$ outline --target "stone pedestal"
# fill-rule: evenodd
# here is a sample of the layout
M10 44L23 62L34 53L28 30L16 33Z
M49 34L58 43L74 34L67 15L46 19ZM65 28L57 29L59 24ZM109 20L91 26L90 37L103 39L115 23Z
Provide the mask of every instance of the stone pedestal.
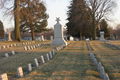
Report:
M100 37L99 41L105 41L104 36L104 31L101 31L100 33Z
M63 26L59 23L60 19L58 17L56 21L58 22L54 25L54 39L52 43L50 44L53 45L59 45L57 46L62 45L64 44L67 45L67 42L64 40L63 35Z

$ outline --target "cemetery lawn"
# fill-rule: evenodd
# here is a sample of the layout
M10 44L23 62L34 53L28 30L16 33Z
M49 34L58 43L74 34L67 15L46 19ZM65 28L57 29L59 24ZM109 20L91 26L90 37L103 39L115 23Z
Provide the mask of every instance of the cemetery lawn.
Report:
M23 47L23 45L9 48L4 49L0 49L0 74L7 73L9 79L12 80L101 80L103 79L99 78L99 74L96 66L94 66L90 58L88 49L86 43L86 41L71 41L71 44L62 50L60 51L56 51L55 48L56 46L44 45L38 48L31 50L25 51ZM104 44L104 42L94 41L90 41L92 42L89 42L92 49L92 51L90 52L94 53L95 56L98 62L101 62L103 67L105 68L105 72L109 75L110 79L111 80L120 80L120 50L118 50L114 47ZM40 60L40 56L43 55L45 59L45 55L54 48L56 54L50 61L45 63L46 64L41 65L38 67L33 67L33 69L30 73L26 72L26 67L28 63L34 64L33 63L33 59L37 57L38 61ZM16 75L16 70L18 67L22 67L24 72L24 77L22 78L17 78ZM5 52L10 54L12 50L14 50L16 54L7 58L4 57ZM15 42L0 42L0 46L9 44L13 44ZM118 41L111 41L111 43L116 45L120 46L120 42ZM45 43L41 41L42 42L37 41L37 42L33 44L28 44L30 45L34 45L40 43ZM45 41L48 42L50 41Z

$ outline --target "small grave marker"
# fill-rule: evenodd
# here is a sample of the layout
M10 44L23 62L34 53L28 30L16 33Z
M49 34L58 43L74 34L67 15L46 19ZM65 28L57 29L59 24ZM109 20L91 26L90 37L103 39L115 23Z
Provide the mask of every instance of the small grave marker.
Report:
M46 54L46 61L49 61L49 56L50 55Z
M17 70L16 76L19 77L23 77L24 76L23 73L22 67L18 67Z
M52 55L50 51L49 53L49 59L53 58L52 57Z
M13 51L10 53L13 55L15 55L15 52Z
M32 71L32 67L30 62L28 65L27 63L27 70L28 72Z
M43 64L45 63L44 58L43 56L40 56L40 63Z
M5 57L9 57L8 53L5 53Z
M3 74L0 75L0 80L8 80L7 73L5 73Z
M100 78L104 78L105 70L104 72L104 67L101 66L100 71L100 76L99 74Z
M35 58L33 62L33 66L36 67L38 67L39 66L37 58Z

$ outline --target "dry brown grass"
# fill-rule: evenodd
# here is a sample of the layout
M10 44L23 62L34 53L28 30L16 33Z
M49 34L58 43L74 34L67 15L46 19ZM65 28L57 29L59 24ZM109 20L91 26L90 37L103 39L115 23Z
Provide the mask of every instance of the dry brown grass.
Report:
M11 52L11 50L13 50L18 54L9 57L7 58L2 57L4 53L0 53L1 58L0 59L0 74L5 73L6 71L7 75L8 73L9 79L15 80L19 79L17 80L101 80L103 79L99 78L99 74L97 71L97 69L93 64L89 56L89 52L85 41L71 41L71 44L63 50L59 51L57 51L55 50L56 55L48 62L36 68L34 67L32 72L28 73L29 72L24 72L25 75L25 77L21 78L16 78L16 68L22 66L24 71L26 70L26 65L29 63L33 63L33 59L36 58L37 58L39 62L39 59L42 54L45 58L46 53L47 53L52 50L50 49L55 49L56 46L45 45L33 50L25 51L23 50L23 46L12 47L7 49L1 50L1 52ZM119 80L120 78L120 55L119 53L120 51L115 48L109 46L104 44L104 42L95 41L91 41L90 44L91 48L92 46L93 51L90 51L94 53L97 60L101 62L104 67L106 72L110 77L111 80ZM110 43L117 43L119 46L120 42L119 41L117 42L114 41ZM37 42L29 45L34 45L42 42ZM6 44L5 42L4 44Z

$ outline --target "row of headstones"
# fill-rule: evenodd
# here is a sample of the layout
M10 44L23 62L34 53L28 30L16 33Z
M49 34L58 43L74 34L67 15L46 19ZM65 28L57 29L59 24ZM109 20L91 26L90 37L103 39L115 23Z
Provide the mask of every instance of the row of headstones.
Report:
M104 42L104 44L106 44L110 46L115 47L119 50L120 50L120 47L116 45L109 43Z
M5 57L9 57L9 54L7 53L5 53ZM15 52L13 51L10 52L12 53L10 54L15 55Z
M64 43L63 45L56 47L57 52L58 51L63 50L66 46ZM67 42L67 46L70 45L70 42Z
M90 47L88 42L86 43L88 47L88 50L91 51L91 47Z
M51 59L52 59L55 54L54 49L51 50L53 51L50 51L47 55L46 53L46 57L45 60L43 56L40 56L40 63L41 65L45 63L46 62L47 62ZM22 67L18 67L17 69L16 76L19 77L24 77L24 75ZM0 80L8 80L7 73L5 73L3 74L0 75ZM33 67L38 67L39 65L37 58L36 57L33 61ZM26 72L27 70L27 72L31 72L32 70L32 66L30 62L29 64L27 64Z
M37 48L43 45L49 45L50 43L51 42L48 42L39 44L35 45L29 46L24 46L24 50L29 50Z
M98 72L100 73L99 76L101 78L105 80L110 80L108 74L106 73L105 72L104 68L101 63L102 62L98 62L97 64L97 59L95 57L93 53L89 52L90 57L92 61L97 68Z
M31 41L33 42L20 43L16 44L4 45L1 47L0 48L1 49L7 48L15 46L24 45L35 43L35 41Z

